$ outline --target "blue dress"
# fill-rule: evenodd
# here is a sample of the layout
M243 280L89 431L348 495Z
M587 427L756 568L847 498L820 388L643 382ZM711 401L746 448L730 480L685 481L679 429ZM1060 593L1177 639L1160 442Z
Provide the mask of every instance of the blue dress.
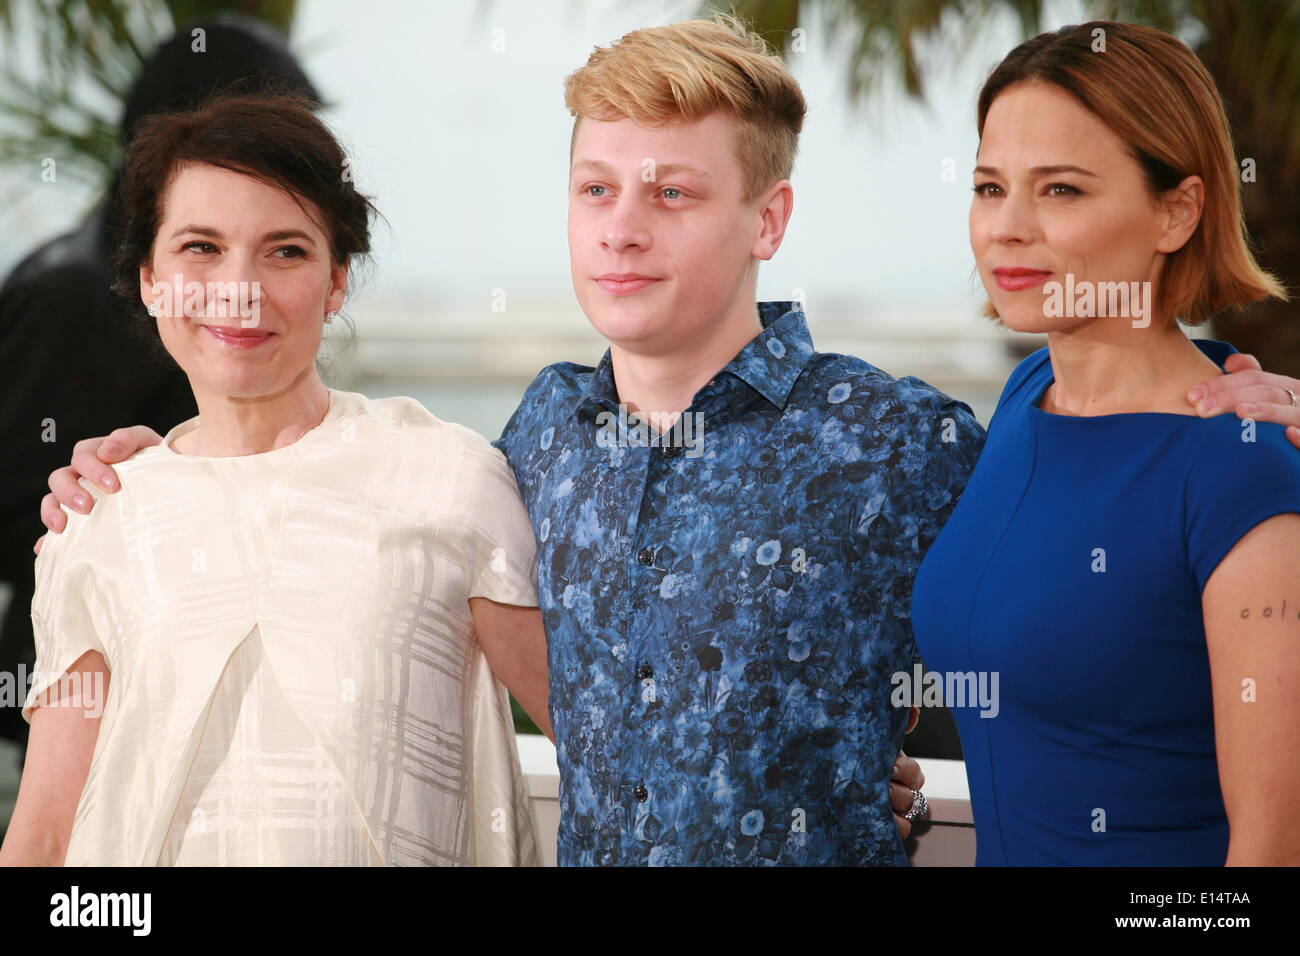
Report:
M913 590L912 625L927 670L939 672L954 692L975 687L947 678L951 673L984 672L997 706L982 706L967 693L967 705L953 707L966 761L977 840L977 865L1223 865L1230 833L1218 781L1210 674L1200 596L1215 567L1245 533L1269 516L1300 511L1300 455L1277 424L1244 422L1229 412L1207 419L1164 412L1075 417L1045 413L1038 404L1054 377L1046 347L1018 364L1000 397L981 458L953 514L922 562ZM1225 342L1196 341L1219 366L1235 349ZM1286 607L1271 612L1300 617L1299 591Z

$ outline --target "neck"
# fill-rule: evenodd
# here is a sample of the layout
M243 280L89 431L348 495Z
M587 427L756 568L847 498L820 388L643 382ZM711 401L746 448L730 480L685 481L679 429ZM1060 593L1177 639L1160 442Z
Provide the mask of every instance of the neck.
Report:
M689 407L699 389L718 374L762 329L757 313L754 293L751 288L735 301L725 313L699 325L700 335L673 344L669 349L655 352L637 351L610 342L610 352L619 399L631 411L657 415L654 425L660 429L670 427L683 410Z
M200 416L197 426L172 445L178 453L208 457L231 457L264 453L294 443L323 420L329 408L329 391L311 367L282 391L250 398L235 397L198 388L193 388Z
M1146 328L1135 328L1122 320L1099 318L1073 329L1051 332L1047 337L1055 381L1041 403L1044 411L1065 415L1086 416L1153 411L1196 415L1184 398L1189 388L1213 374L1222 374L1221 369L1198 348L1175 323L1166 323L1156 316Z

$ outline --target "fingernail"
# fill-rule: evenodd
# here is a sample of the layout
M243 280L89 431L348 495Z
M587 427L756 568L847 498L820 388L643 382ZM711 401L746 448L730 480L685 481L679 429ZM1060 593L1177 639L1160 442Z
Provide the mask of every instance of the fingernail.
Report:
M1251 415L1255 413L1259 410L1259 406L1252 403L1243 403L1241 407L1247 415Z
M112 456L115 456L119 454L121 449L115 442L106 442L101 445L101 451L105 454Z
M1191 401L1196 402L1206 395L1206 390L1204 386L1195 386L1188 395Z
M74 497L74 504L78 509L83 511L87 509L89 501L87 496L83 494L80 494Z
M115 490L116 486L115 478L110 474L106 474L102 476L100 483L106 490Z
M1206 399L1197 403L1197 410L1200 415L1208 414L1214 410L1214 403L1211 399Z

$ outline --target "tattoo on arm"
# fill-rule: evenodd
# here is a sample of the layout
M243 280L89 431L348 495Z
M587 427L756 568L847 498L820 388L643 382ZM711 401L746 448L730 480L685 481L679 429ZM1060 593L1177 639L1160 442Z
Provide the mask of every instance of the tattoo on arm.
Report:
M1257 608L1245 607L1241 609L1240 616L1242 620L1250 619L1283 620L1300 620L1300 600L1288 599L1283 598L1280 602Z

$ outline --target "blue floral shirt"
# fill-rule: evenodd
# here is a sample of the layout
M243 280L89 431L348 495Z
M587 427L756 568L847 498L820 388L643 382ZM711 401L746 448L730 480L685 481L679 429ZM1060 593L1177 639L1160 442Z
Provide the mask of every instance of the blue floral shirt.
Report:
M549 642L550 704L561 777L560 865L907 865L888 799L888 782L909 712L891 705L891 674L910 670L916 657L909 617L910 591L920 559L952 511L978 456L984 433L968 407L913 377L896 379L855 357L815 352L803 313L790 301L758 303L762 331L696 396L681 420L703 427L660 435L622 417L608 350L597 367L557 362L537 375L497 443L512 465L536 535L539 596Z

